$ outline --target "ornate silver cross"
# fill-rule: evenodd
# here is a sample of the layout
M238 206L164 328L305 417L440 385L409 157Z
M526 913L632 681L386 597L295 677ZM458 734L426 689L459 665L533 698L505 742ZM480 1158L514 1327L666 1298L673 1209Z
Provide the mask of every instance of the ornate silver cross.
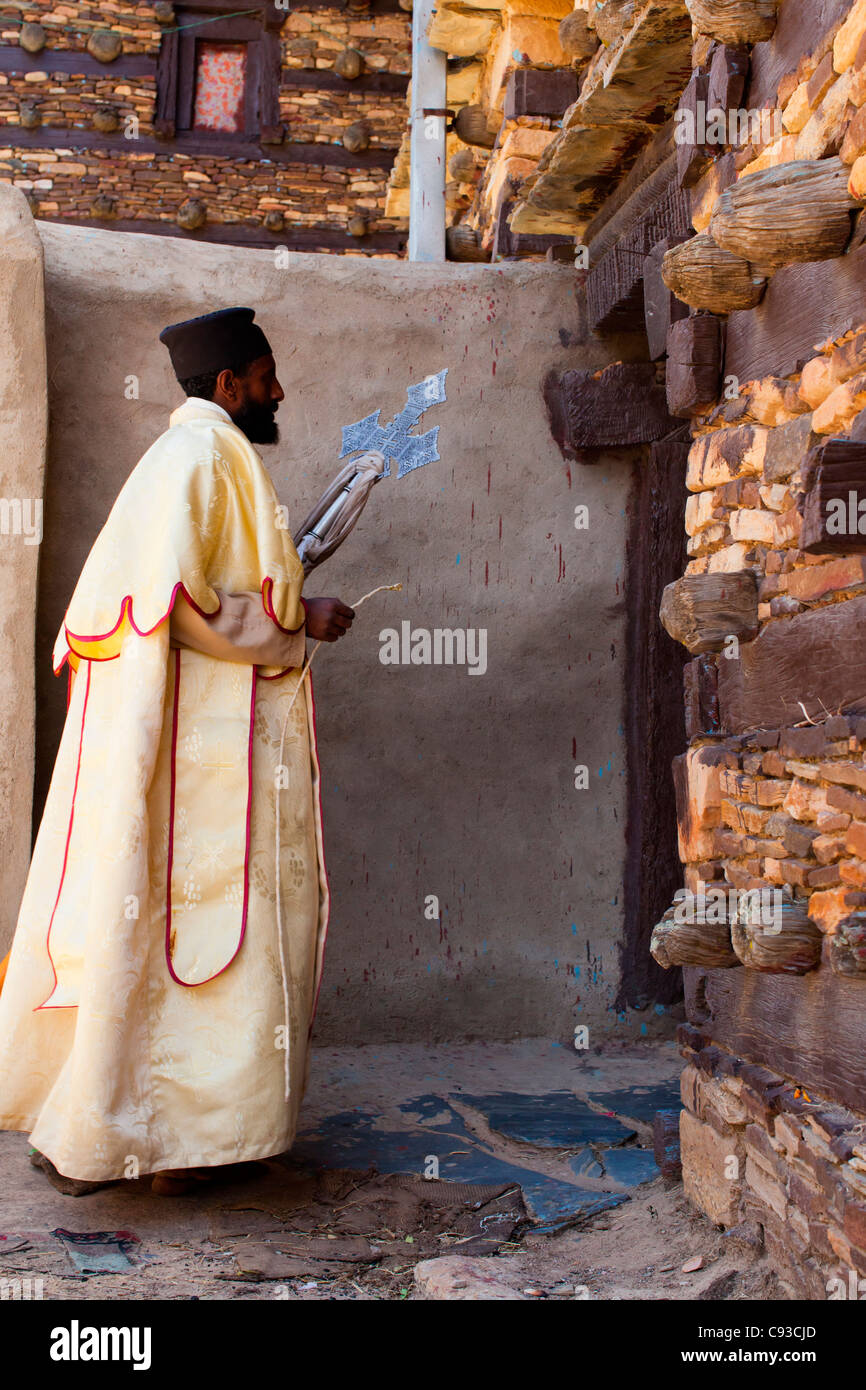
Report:
M358 450L375 450L383 454L386 460L384 475L390 474L389 460L393 459L397 464L397 478L401 477L419 467L440 458L438 450L438 426L422 434L412 434L425 410L446 400L445 379L448 369L446 368L407 389L407 405L384 427L379 424L380 409L349 426L342 427L342 441L341 458Z

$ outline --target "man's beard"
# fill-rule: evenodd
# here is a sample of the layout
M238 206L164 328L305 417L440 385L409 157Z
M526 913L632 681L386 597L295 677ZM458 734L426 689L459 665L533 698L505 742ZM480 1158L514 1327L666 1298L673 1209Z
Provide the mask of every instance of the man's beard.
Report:
M252 443L265 445L279 442L279 428L275 419L276 407L271 405L260 405L248 403L233 417L233 423L240 428Z

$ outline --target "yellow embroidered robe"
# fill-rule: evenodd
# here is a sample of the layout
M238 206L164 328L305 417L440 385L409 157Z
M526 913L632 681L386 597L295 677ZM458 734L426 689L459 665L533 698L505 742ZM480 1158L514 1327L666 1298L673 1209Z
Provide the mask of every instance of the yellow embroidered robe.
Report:
M300 672L256 668L169 646L169 614L179 588L204 615L220 608L216 592L261 591L268 615L286 631L300 628L303 573L261 458L225 412L208 401L188 400L130 475L83 569L55 648L56 671L68 660L77 674L23 900L0 1005L0 1127L31 1131L32 1143L69 1177L94 1180L134 1176L164 1168L215 1165L273 1155L291 1146L308 1069L308 1041L321 973L329 901L323 859L313 710L308 678L290 714L280 763L280 733ZM279 883L282 931L278 933L275 841L277 798L280 816Z

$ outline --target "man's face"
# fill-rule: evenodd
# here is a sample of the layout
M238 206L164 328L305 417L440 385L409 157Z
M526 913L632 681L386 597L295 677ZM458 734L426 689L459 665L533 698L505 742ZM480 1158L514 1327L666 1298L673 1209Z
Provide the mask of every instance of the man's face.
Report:
M267 355L252 362L245 375L235 378L238 390L238 399L230 411L234 424L238 426L253 444L273 444L279 440L279 430L275 417L279 404L285 397L276 375L275 361L272 355Z

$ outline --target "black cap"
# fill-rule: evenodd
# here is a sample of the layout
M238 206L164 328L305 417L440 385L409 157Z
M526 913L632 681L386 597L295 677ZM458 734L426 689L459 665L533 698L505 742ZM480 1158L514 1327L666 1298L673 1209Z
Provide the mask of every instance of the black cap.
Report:
M167 326L158 336L168 349L175 374L179 382L233 367L239 367L271 353L272 349L262 329L253 322L255 311L247 307L233 307Z

